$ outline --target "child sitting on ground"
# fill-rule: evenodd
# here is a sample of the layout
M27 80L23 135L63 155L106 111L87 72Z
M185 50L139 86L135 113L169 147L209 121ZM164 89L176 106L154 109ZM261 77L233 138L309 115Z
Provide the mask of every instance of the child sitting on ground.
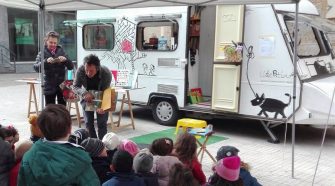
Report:
M184 165L192 170L193 175L198 182L202 185L206 183L206 177L203 171L202 172L202 167L197 157L196 152L197 149L196 138L192 135L188 133L183 133L178 136L178 137L176 141L175 146L174 152L179 159Z
M92 165L95 171L98 176L101 183L103 183L108 180L107 173L110 169L109 168L109 162L107 156L107 152L103 142L99 139L95 138L88 138L81 142L81 146L85 148L85 149L89 154L92 159Z
M89 138L89 134L87 130L82 128L75 130L69 137L69 142L72 143L79 145L81 144L81 142L88 138Z
M166 138L161 138L155 139L150 147L150 151L153 155L166 156L171 154L173 149L173 140L169 138L165 137Z
M144 180L141 178L135 175L132 169L133 165L133 158L131 154L126 151L122 150L117 150L114 155L113 158L112 163L110 167L112 173L111 174L112 178L104 183L103 184L102 186L145 186Z
M112 160L113 156L121 142L120 138L115 133L111 132L108 133L103 137L102 142L104 143L107 150L107 154L110 160Z
M212 181L208 184L211 186L221 186L225 185L236 186L243 186L243 182L241 178L239 177L240 167L240 158L237 156L229 156L231 157L226 157L222 159L217 162L214 168L215 170L215 174L219 175L218 176L218 177L215 181L215 182Z
M178 163L173 165L169 175L169 181L168 186L200 186L199 183L194 177L191 170L183 165L183 164Z
M150 172L153 166L153 156L149 151L148 149L143 149L134 157L133 166L134 170L137 176L143 178L146 186L158 186L158 178L157 174L152 174L154 173Z
M40 129L37 124L37 117L38 119L37 115L34 114L29 116L29 122L30 126L31 136L30 138L33 143L34 143L41 138L43 138L43 135Z
M252 176L250 172L250 166L246 163L242 161L241 160L240 174L239 172L240 177L242 180L244 185L247 186L260 186L262 185L258 183L257 179ZM239 150L236 147L232 146L222 146L218 151L216 157L217 161L218 161L226 157L234 156L238 156L238 154ZM210 178L210 182L215 182L215 179L217 179L219 175L215 174Z
M29 151L24 154L19 172L18 181L18 185L75 185L96 186L101 184L91 164L92 161L87 152L82 147L68 142L68 139L71 133L72 123L71 117L69 112L64 105L58 104L48 104L39 115L37 121L38 126L44 135L43 139L36 141Z
M9 181L9 172L13 166L15 162L15 158L14 153L9 142L4 140L5 136L5 135L0 124L0 185L8 185Z
M139 151L140 150L136 143L130 140L126 139L122 140L118 147L118 149L126 151L132 155L132 157L136 157L135 156Z
M3 139L9 143L10 143L12 149L14 152L15 146L14 144L19 140L19 135L17 130L12 126L1 126L0 129L2 132L4 138Z
M153 155L153 166L151 172L158 174L158 181L160 186L167 186L169 181L169 173L173 165L178 164L176 163L181 163L177 157L169 155L172 153L173 147L173 141L169 138L160 138L155 140L154 140L151 145L150 150Z
M15 160L16 162L13 168L11 169L10 174L9 186L17 186L17 180L20 167L22 158L25 153L31 148L33 144L32 141L28 140L23 140L25 141L20 141L16 144L15 149Z

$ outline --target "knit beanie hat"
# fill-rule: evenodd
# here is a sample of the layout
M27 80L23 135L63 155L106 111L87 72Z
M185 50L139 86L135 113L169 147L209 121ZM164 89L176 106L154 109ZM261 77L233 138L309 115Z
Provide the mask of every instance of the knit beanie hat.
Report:
M87 152L88 152L91 157L98 157L101 153L102 151L105 147L102 141L96 138L89 138L85 139L85 140L81 142L81 146L83 146Z
M89 134L87 130L82 128L76 130L72 133L74 134L71 134L69 138L69 142L74 143L79 145L79 143L80 145L82 141L88 138L89 138Z
M141 172L145 173L150 172L153 166L153 156L148 149L142 149L139 153L138 152L134 158L133 162L133 166L135 173Z
M126 151L122 150L117 150L114 154L112 161L112 164L116 172L126 173L130 173L132 171L133 163L133 158L131 154Z
M31 115L29 117L29 123L31 124L30 127L31 133L33 136L40 137L40 138L43 137L43 134L37 124L37 115L35 114Z
M223 146L217 151L216 160L219 161L221 159L226 158L224 157L237 156L239 151L236 147L232 146Z
M107 133L103 138L102 141L105 145L108 150L113 150L121 143L120 139L115 133L111 132Z
M220 160L218 162L215 167L216 173L222 178L229 181L236 181L239 179L240 167L240 158L237 156L230 156L232 157L227 157Z
M126 151L132 155L133 158L139 151L139 149L137 145L137 144L130 140L126 139L124 140L122 140L119 146L118 146L120 150L122 150Z

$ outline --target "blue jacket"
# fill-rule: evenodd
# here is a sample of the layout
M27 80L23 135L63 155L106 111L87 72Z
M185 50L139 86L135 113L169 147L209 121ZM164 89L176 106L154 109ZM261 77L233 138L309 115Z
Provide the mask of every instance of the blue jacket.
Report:
M137 176L133 173L112 173L113 177L102 185L103 186L145 186L144 180L141 178Z
M244 186L261 186L260 182L259 184L257 180L257 179L250 174L250 172L243 168L241 168L240 171L240 178L243 180Z

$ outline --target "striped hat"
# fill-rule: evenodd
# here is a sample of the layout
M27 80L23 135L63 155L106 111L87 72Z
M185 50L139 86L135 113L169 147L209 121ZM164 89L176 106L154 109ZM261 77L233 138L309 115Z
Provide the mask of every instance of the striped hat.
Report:
M92 157L98 157L101 153L104 148L105 148L104 143L100 140L96 138L88 138L83 141L82 140L81 146L85 148L85 149L89 154Z

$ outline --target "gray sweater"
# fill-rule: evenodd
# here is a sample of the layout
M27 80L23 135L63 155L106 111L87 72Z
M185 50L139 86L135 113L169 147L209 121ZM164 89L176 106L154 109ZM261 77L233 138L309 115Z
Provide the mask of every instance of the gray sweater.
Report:
M87 94L87 79L88 77L86 76L85 69L84 65L81 65L78 69L76 73L75 80L74 79L73 89L76 94L82 97L83 97L86 92ZM111 83L112 77L112 75L109 69L105 66L101 66L98 71L99 71L99 79L100 79L98 87L100 91L104 91L105 89L109 88Z

